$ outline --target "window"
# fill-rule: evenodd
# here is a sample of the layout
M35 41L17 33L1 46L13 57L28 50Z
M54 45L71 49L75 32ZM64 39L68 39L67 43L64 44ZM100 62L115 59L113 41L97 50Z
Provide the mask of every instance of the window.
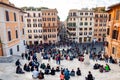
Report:
M120 16L120 10L117 10L116 15L116 20L119 20Z
M41 16L39 12L38 14L39 18Z
M117 39L118 37L118 31L117 30L113 30L112 35L112 39Z
M73 23L74 28L76 25L76 23Z
M48 27L50 27L50 23L48 23Z
M89 23L85 22L84 25L87 26L88 24Z
M16 32L16 38L18 38L18 30L14 31Z
M102 24L99 24L99 26L102 26Z
M73 12L73 16L76 16L76 14L77 13Z
M93 13L90 13L90 15L93 15Z
M28 12L27 16L30 17L30 14Z
M80 28L80 32L81 31L84 29Z
M55 26L55 23L53 23L53 26Z
M79 35L82 35L84 33L80 32Z
M32 35L28 35L28 38L31 39L32 39Z
M52 18L52 21L55 21L55 18Z
M35 33L35 30L32 31Z
M87 32L84 32L84 35L87 35Z
M83 24L83 22L80 22L80 26L84 25Z
M114 47L112 47L112 54L115 54L115 50L116 51Z
M39 38L42 38L42 35L39 35Z
M22 29L22 33L24 36L24 29Z
M84 19L87 20L87 18Z
M98 19L96 19L96 22L98 22Z
M38 27L41 27L41 24L39 22Z
M87 30L87 28L84 28L84 30Z
M50 13L47 14L50 15Z
M80 37L79 40L79 42L82 42L82 37Z
M16 13L14 13L14 21L16 21Z
M85 15L88 15L88 13L85 13Z
M31 24L27 24L27 27L31 27Z
M12 48L8 51L10 51L10 55L13 55L13 51Z
M106 24L103 24L103 26L106 26Z
M77 19L73 18L74 21Z
M90 22L90 25L92 25L92 22Z
M11 41L11 33L12 32L8 31L8 41Z
M37 19L33 19L33 22L37 22Z
M109 31L110 31L108 27L107 29L107 35L109 35Z
M97 34L94 34L94 36L97 36Z
M103 29L103 31L106 31L106 29Z
M98 14L95 14L95 18L98 18Z
M89 19L92 20L92 18Z
M47 30L45 29L43 29L43 32L47 32Z
M89 35L92 35L92 32L89 32Z
M42 19L38 19L38 22L42 21L40 20Z
M29 34L29 29L28 32Z
M6 17L6 21L9 21L9 12L7 11L5 11Z
M23 40L23 44L25 45L25 40Z
M33 17L36 17L36 15L37 14L33 13Z
M82 20L82 18L79 19Z
M37 27L37 24L33 24L33 27Z
M80 15L83 15L83 13L80 13Z
M95 26L98 26L98 24L95 24Z
M92 28L89 28L89 30L92 30Z
M47 18L47 21L51 21L51 18Z
M103 15L101 13L100 18L103 18Z
M21 20L23 23L23 16L21 16Z
M31 19L27 19L27 22L31 22Z
M99 29L100 33L102 30L103 29Z
M103 22L102 18L101 20L100 18L100 22Z
M35 40L37 38L39 37L36 35L34 35Z
M98 35L101 36L101 34Z
M97 29L94 29L95 32L97 32Z
M19 45L17 45L17 51L19 51Z
M109 21L111 21L111 14L109 14Z

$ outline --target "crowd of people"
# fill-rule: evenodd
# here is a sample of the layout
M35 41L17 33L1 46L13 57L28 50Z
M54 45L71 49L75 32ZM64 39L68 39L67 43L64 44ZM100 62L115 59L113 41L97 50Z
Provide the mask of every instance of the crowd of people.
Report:
M72 59L76 58L80 61L83 62L84 60L84 54L88 54L89 53L89 58L95 61L100 60L106 60L104 61L108 62L109 59L109 62L113 63L117 63L110 55L110 59L108 56L101 54L101 52L100 50L97 54L96 51L96 47L95 49L94 44L90 44L86 45L87 46L81 44L82 48L82 51L79 47L79 44L77 43L60 43L62 42L55 44L44 44L34 45L28 46L29 52L28 50L28 54L27 52L22 54L22 59L27 59L28 61L28 63L25 63L23 69L23 71L21 67L20 68L21 64L19 60L19 58L16 62L15 65L17 66L16 71L17 74L24 74L26 70L26 72L31 72L33 73L32 77L35 79L37 78L41 80L42 79L44 79L44 75L54 75L57 73L55 72L60 72L60 80L69 80L71 76L76 76L74 75L80 76L82 75L81 72L80 68L77 68L76 72L73 68L70 72L68 68L60 68L59 66L61 64L61 60L74 60ZM38 62L37 55L36 57L37 53L40 53L41 51L41 57L42 55L43 59L48 59L46 60L50 61L52 57L53 60L56 60L56 64L58 64L58 66L56 68L50 66L50 64L47 64ZM93 66L93 69L100 69L98 70L102 73L103 72L109 72L111 70L109 65L107 64L106 64L105 68L104 66L97 63ZM89 70L87 77L84 78L87 80L95 80L95 76L94 78L92 74ZM56 49L56 47L61 47L59 46L64 46L64 47L66 46L71 47L66 50L65 49L61 50L60 49ZM89 52L88 50L88 49L91 45L92 46L90 50ZM42 53L42 50L44 50L44 53ZM38 69L43 69L41 70Z
M97 63L93 66L94 71L95 70L99 69L99 72L103 73L104 72L109 72L111 70L109 65L107 64L104 66Z

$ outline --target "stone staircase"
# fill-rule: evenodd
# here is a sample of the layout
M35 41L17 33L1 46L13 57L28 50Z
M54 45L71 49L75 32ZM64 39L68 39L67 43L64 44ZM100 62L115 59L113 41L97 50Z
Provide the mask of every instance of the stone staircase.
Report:
M16 61L16 60L21 58L21 56L17 55L12 55L14 56L4 57L6 56L0 57L0 63L11 63L15 61Z

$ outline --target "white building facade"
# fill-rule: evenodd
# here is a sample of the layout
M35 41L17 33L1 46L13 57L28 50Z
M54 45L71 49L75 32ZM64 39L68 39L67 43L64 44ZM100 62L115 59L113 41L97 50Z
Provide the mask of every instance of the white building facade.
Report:
M25 43L30 44L36 44L43 43L42 29L42 15L41 11L38 11L37 8L34 12L33 10L26 11L27 13L25 16L26 30L25 29L26 33L26 40L27 42Z
M80 9L82 10L73 9L75 10L70 10L69 13L67 24L68 24L67 28L70 35L70 37L69 35L70 39L76 42L84 43L91 42L93 39L94 25L94 11L86 9Z

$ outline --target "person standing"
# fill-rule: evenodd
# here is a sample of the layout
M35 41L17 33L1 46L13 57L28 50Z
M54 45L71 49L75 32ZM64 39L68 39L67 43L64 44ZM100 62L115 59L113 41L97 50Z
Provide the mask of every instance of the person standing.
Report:
M24 59L24 53L21 54L22 59Z
M61 71L60 78L60 80L64 80L64 76L63 71Z
M68 69L67 68L64 72L65 80L69 80L70 78L70 74Z
M60 61L61 59L60 54L58 54L58 63L60 66Z
M28 55L29 54L25 53L25 58L28 59Z

